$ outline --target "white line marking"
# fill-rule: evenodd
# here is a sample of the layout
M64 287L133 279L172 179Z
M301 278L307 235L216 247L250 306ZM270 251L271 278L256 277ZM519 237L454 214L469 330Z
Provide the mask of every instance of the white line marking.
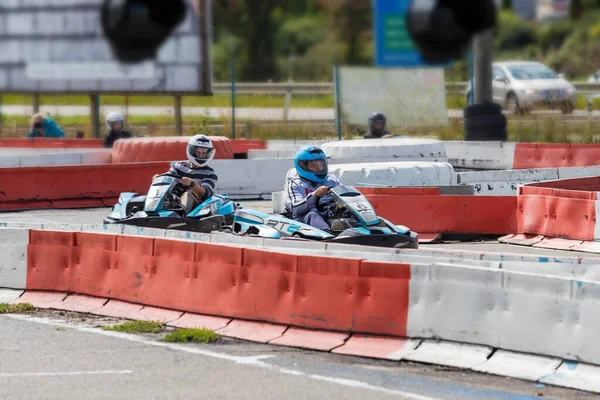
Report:
M0 373L0 378L21 377L31 377L54 376L66 376L89 375L95 375L118 374L130 374L134 372L130 370L107 370L105 371L83 371L61 372L47 372L25 373Z
M236 356L202 349L194 347L170 343L158 342L152 341L139 336L119 332L107 331L87 326L78 326L58 321L54 321L46 318L30 317L22 315L4 315L4 317L19 320L72 329L81 332L98 334L156 347L169 348L167 349L201 355L218 359L231 361L237 364L249 365L262 368L268 369L278 373L311 379L344 386L401 396L409 400L441 400L443 399L419 395L409 392L400 391L372 385L368 383L356 380L333 377L315 374L311 374L296 370L284 368L263 362L262 360L276 357L269 355L247 356Z

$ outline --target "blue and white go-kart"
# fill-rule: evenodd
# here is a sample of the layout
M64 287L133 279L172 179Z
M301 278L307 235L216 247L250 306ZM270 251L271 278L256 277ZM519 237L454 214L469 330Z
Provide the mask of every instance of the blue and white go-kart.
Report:
M332 229L328 232L294 220L285 214L268 214L250 209L239 209L235 211L231 229L233 234L255 236L273 239L299 239L392 248L418 248L418 234L407 227L394 225L389 221L376 215L373 207L363 194L354 188L342 185L329 188L330 201L316 203L319 211L326 210L329 223Z
M188 189L182 184L178 176L166 173L156 176L151 185L146 195L130 192L121 193L119 199L108 216L103 221L107 224L124 224L150 228L167 229L206 233L219 230L233 223L233 214L240 207L225 194L215 194L186 215L181 203L181 197Z

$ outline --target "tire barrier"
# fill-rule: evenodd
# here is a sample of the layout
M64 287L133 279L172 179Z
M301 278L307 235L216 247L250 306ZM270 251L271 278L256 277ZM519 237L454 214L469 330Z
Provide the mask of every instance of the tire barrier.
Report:
M170 161L182 159L186 159L185 155L189 137L158 137L156 138L136 138L116 141L113 148L112 157L112 163L154 162L159 161ZM229 139L222 137L210 137L216 150L214 160L226 159L234 159L232 145Z
M507 121L505 116L503 115L501 105L493 103L485 103L483 104L475 104L465 107L464 112L464 116L465 140L470 141L497 141L499 140L504 141L508 139L507 130Z

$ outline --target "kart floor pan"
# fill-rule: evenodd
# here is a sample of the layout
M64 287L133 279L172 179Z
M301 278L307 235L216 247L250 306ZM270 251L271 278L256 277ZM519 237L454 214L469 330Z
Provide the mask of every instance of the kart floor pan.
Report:
M326 242L357 245L392 248L407 248L418 249L418 240L419 239L403 235L367 235L363 236L357 236L338 238L338 237L324 241Z
M168 217L142 217L132 218L124 220L111 222L111 223L118 224L131 225L141 227L161 229L166 229L204 233L209 233L221 229L225 223L225 218L220 215L198 219Z

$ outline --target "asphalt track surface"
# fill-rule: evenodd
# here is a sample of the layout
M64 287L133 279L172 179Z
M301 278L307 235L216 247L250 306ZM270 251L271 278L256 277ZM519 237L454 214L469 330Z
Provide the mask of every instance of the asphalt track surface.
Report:
M457 400L462 399L519 400L540 399L595 399L591 394L510 379L420 364L389 362L224 339L212 344L169 344L159 341L165 334L137 335L103 331L99 327L114 324L119 321L56 311L42 311L34 314L0 316L0 399L132 399L349 399Z
M209 345L168 345L159 341L162 335L133 335L102 331L99 326L117 323L115 319L79 314L43 310L27 315L0 315L0 399L92 399L115 398L142 399L191 398L232 399L385 399L432 400L482 399L499 400L560 399L590 399L598 397L588 393L456 369L404 362L390 362L225 339ZM0 213L0 222L73 223L96 224L109 212L110 208L73 210L47 210ZM421 248L453 248L486 252L531 253L531 248L504 245L490 241L483 243L458 243L425 245ZM242 202L242 206L270 211L270 201ZM575 252L561 252L550 250L535 250L536 254L576 256Z
M18 212L0 212L0 222L46 223L100 224L109 213L112 208L107 207L103 208L57 210L53 209ZM467 242L461 241L447 241L443 243L429 244L420 244L421 249L441 249L446 250L451 249L473 251L485 253L533 254L543 256L560 256L594 258L598 258L600 263L600 254L569 251L561 251L549 249L533 248L525 246L509 245L500 243L492 238L482 241ZM256 209L267 213L272 212L271 201L239 201L242 207Z

